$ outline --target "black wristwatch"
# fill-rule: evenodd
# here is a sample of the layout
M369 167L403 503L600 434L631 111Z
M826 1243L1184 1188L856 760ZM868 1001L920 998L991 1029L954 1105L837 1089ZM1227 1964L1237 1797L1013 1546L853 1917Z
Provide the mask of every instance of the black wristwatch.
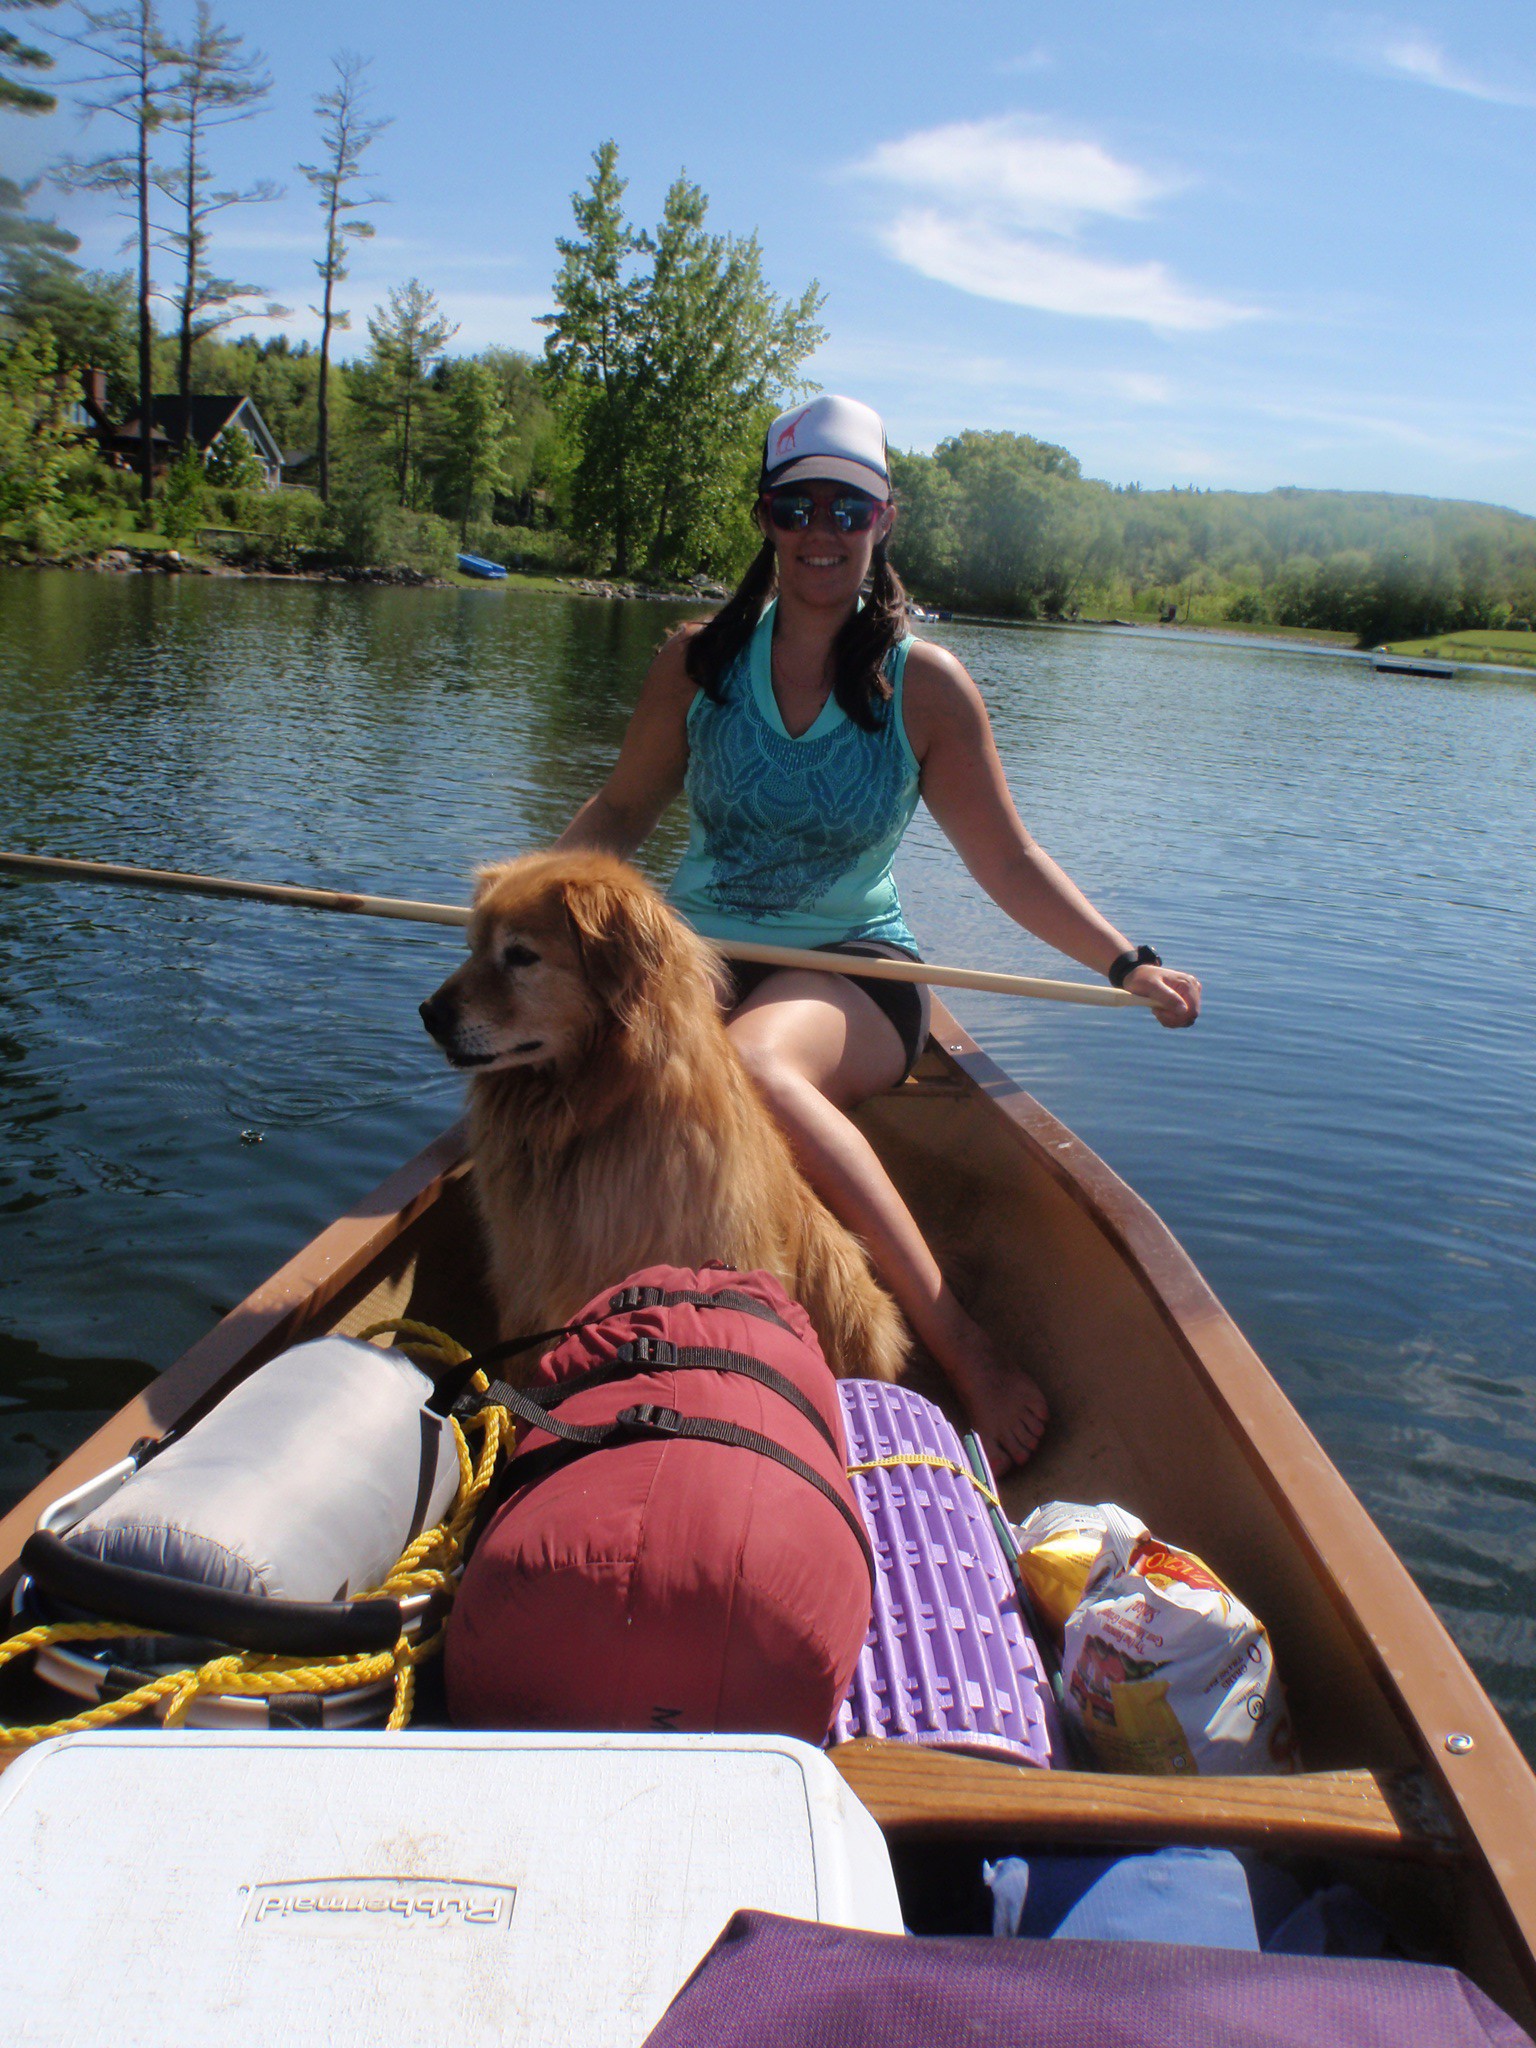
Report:
M1141 944L1120 954L1107 969L1107 978L1114 988L1121 988L1131 972L1141 965L1162 965L1161 956L1149 945Z

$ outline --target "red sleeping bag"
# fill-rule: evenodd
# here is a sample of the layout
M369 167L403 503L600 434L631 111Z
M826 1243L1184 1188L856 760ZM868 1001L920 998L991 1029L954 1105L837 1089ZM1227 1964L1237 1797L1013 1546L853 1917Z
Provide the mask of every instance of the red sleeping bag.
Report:
M515 1489L492 1517L469 1561L446 1633L445 1672L451 1717L461 1725L557 1729L773 1732L821 1742L848 1688L870 1620L872 1565L846 1467L837 1389L807 1315L767 1273L651 1267L586 1306L575 1330L543 1359L528 1394L549 1406L558 1425L621 1425L601 1447L559 1442L540 1429L525 1431L507 1478ZM607 1366L616 1374L557 1401L550 1392ZM700 1440L675 1431L722 1431L734 1441Z

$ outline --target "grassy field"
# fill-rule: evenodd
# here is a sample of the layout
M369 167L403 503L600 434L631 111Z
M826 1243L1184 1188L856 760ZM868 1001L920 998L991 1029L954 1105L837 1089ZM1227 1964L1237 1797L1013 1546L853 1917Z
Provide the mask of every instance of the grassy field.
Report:
M1393 643L1388 651L1398 654L1420 654L1447 660L1496 663L1502 665L1536 668L1536 633L1520 631L1500 631L1489 629L1470 629L1464 631L1421 640L1417 639Z
M456 587L472 587L486 590L507 587L528 591L569 594L568 584L555 576L511 570L504 579L489 579L473 577L454 567L445 580Z

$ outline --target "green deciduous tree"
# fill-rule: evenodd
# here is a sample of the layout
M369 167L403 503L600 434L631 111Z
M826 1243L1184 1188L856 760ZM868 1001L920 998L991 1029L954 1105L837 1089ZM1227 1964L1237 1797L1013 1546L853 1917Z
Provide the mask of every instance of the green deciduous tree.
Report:
M814 283L796 300L781 303L766 285L757 239L709 234L705 193L684 175L673 182L655 235L631 228L624 216L616 146L610 140L597 150L587 190L572 196L577 234L562 241L545 357L573 449L572 512L578 531L589 544L609 550L615 572L625 574L637 554L655 574L724 564L740 548L739 507L758 439L774 406L797 389L798 368L823 336L815 321L821 297Z
M563 457L563 442L542 365L528 355L510 348L492 347L482 351L478 359L495 380L507 422L501 479L495 487L497 499L507 501L497 516L513 517L518 523L530 524L534 515L535 491L547 498Z
M823 336L814 319L821 299L814 283L794 302L781 303L765 284L757 239L712 235L705 228L708 201L700 187L680 176L666 195L663 219L651 243L653 259L642 302L646 369L640 409L649 461L644 466L647 566L653 574L680 574L706 565L719 566L742 543L741 504L759 463L762 438L780 397L796 389L799 366Z
M438 376L437 409L433 439L434 494L441 512L458 521L460 544L465 545L470 520L488 511L494 492L508 480L506 467L513 424L499 381L491 367L471 358L444 365Z
M315 447L319 351L305 340L295 344L282 333L261 339L247 335L232 340L210 335L194 343L193 388L195 392L241 393L251 397L280 446L287 450ZM335 364L331 366L332 400L346 380Z
M70 442L55 352L46 326L41 325L0 346L0 549L47 549L57 544L61 531L61 495Z
M178 341L177 375L182 443L191 437L193 341L253 311L245 302L262 288L215 274L208 261L212 217L238 205L269 202L281 196L279 187L264 178L241 190L215 187L206 148L209 132L259 113L272 87L258 57L242 53L243 38L215 20L207 0L198 0L192 37L178 53L161 101L165 119L176 129L178 146L172 161L154 171L154 181L175 207L174 224L163 233L161 244L175 259L180 276L174 293L165 295L176 309ZM268 302L263 316L278 317L288 309Z
M335 287L347 277L346 255L349 241L371 237L376 232L361 210L384 202L381 193L361 190L363 157L376 136L389 124L387 119L368 119L364 103L364 76L368 60L345 51L332 58L337 84L315 98L315 109L320 119L324 152L321 163L299 167L317 193L325 223L325 249L315 265L322 281L322 305L316 309L322 320L317 405L317 441L320 496L329 499L331 477L330 348L332 332L349 328L350 315L335 305Z

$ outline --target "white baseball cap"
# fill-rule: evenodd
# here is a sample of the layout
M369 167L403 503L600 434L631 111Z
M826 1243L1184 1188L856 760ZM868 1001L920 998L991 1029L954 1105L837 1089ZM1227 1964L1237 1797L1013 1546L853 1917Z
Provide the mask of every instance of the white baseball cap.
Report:
M884 501L890 497L890 476L885 431L879 414L858 400L826 394L777 417L767 431L759 488L765 490L804 480L824 480L848 484Z

